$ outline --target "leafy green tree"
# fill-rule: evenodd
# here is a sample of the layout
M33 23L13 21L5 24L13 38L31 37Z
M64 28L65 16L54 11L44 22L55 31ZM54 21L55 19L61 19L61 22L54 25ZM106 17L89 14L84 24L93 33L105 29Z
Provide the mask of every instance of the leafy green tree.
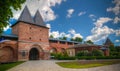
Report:
M120 52L120 46L116 46L115 48L117 52Z
M95 50L92 50L92 55L95 56L104 56L104 55L103 51L97 49L93 49Z
M72 38L69 40L74 41L74 39Z
M85 43L94 44L91 40L87 40L89 41L85 41L87 42Z
M88 50L84 50L80 51L75 55L79 57L80 56L88 56L89 53Z
M14 16L13 15L12 9L17 10L21 9L21 5L27 0L1 0L0 3L0 35L2 33L5 27L9 25L9 19Z
M114 46L109 46L110 52L111 52L116 50Z
M67 40L67 36L66 38L64 35L63 40Z
M64 40L67 40L67 37L64 36L58 39Z
M54 36L52 35L50 35L50 38L54 38Z
M71 41L82 42L84 40L82 38L78 37L74 38L71 38Z
M120 46L117 46L113 47L115 46L111 46L109 47L110 51L110 55L113 56L120 56Z

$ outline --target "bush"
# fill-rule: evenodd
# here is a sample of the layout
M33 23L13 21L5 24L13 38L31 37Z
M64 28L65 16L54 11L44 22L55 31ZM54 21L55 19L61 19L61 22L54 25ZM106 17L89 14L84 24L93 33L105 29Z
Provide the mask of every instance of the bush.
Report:
M84 56L80 57L77 57L77 59L84 59L88 60L95 59L120 59L120 56Z
M104 56L104 55L103 51L95 49L93 50L92 51L92 55L95 56Z
M103 51L95 49L93 50L91 51L93 52L88 52L88 50L83 50L77 53L76 55L77 57L86 56L104 56L104 55Z
M77 57L82 56L88 56L89 53L88 50L81 50L83 51L79 51L76 55Z
M89 60L96 59L96 57L94 56L84 56L80 57L77 57L77 59L84 59Z
M75 57L67 57L61 56L63 57L59 57L58 60L75 60L77 58Z
M111 54L109 55L114 56L120 56L120 52L117 52L113 51L109 53Z
M57 58L62 56L62 53L51 53L51 59L59 59Z
M54 56L54 59L63 60L75 60L77 58L75 57L69 57L67 53L62 54L64 53L51 53L51 56Z

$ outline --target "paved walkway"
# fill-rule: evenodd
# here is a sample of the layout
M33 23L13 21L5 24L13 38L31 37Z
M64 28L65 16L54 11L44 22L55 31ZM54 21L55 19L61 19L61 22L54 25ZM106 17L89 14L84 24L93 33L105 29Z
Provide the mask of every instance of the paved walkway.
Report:
M28 61L13 68L7 71L120 71L120 64L111 65L98 67L83 69L75 69L63 68L59 66L56 64L54 63L59 61L49 60L39 60L37 61Z

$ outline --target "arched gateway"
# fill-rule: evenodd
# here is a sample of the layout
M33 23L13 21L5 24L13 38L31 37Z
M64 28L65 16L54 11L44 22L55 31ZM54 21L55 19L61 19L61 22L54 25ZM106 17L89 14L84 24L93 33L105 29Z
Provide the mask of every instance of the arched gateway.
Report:
M32 48L29 53L29 60L39 60L39 55L40 57L38 49L36 48Z

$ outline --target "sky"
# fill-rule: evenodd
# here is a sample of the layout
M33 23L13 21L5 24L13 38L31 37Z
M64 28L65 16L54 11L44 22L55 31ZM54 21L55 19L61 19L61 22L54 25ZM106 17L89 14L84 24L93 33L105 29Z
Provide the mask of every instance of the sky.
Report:
M21 13L24 8L25 5L27 5L29 9L32 16L34 16L35 12L38 10L39 10L46 25L46 26L50 28L49 33L49 35L53 35L55 39L56 38L57 38L65 36L69 39L68 40L71 38L79 37L83 38L84 41L91 40L96 44L102 45L108 36L115 45L120 45L120 0L26 0L26 2L22 5L22 9L18 11L13 10L13 16L9 21L10 25L14 24L19 17ZM4 29L4 33L10 34L12 29L9 26Z

